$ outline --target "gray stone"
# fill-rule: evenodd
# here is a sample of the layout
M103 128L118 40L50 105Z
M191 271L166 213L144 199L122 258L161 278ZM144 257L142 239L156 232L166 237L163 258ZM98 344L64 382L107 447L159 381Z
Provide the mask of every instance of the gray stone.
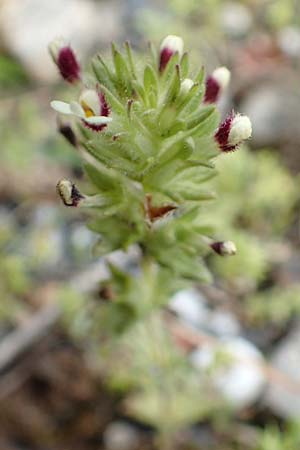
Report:
M292 58L300 58L300 31L299 27L289 26L282 29L278 34L277 38L279 46L283 52L288 56Z
M231 312L223 310L217 310L211 312L209 321L206 327L212 332L218 336L222 337L223 336L234 336L239 334L241 330L240 324L235 316Z
M196 288L192 288L179 291L172 297L169 304L169 308L179 316L183 320L191 325L198 327L205 326L209 318L210 312L206 305L206 300L200 292Z
M263 402L277 414L284 418L299 418L300 414L300 325L298 325L277 347L271 357L270 361L271 365L283 374L286 378L286 382L280 382L276 380L270 382Z
M222 338L218 341L205 344L191 354L191 360L194 365L200 371L212 369L211 375L211 379L216 388L224 399L234 410L239 410L249 406L259 398L265 386L266 380L265 375L260 366L263 362L263 357L261 353L252 343L241 337ZM219 354L221 353L229 357L225 364L217 363Z
M117 421L111 423L106 429L103 436L105 447L108 450L135 450L138 446L139 442L139 438L137 430L132 426L125 422Z
M283 78L272 83L268 82L263 82L256 84L255 89L251 90L239 106L239 111L249 116L252 122L253 132L252 141L255 146L274 146L278 147L281 143L297 143L300 138L300 130L299 126L300 116L300 95L297 83L292 79Z
M226 2L223 7L220 14L220 24L224 31L230 36L236 38L241 37L248 33L251 27L253 22L253 18L250 10L244 5L237 2Z
M47 48L49 42L58 36L62 36L72 43L80 58L84 59L87 52L95 46L99 49L113 40L117 40L121 33L122 2L118 0L96 2L91 0L54 0L41 2L40 0L2 0L0 11L0 27L3 41L7 48L20 60L31 75L40 80L47 82L58 79L57 71L48 55Z

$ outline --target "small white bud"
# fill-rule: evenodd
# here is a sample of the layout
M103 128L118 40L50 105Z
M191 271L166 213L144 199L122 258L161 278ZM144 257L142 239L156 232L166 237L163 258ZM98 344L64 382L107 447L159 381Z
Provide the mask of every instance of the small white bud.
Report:
M230 71L224 66L218 68L213 71L212 76L216 81L222 90L224 90L228 85L230 81L231 75Z
M186 78L181 82L180 93L182 95L183 95L187 94L194 85L194 81L188 78Z
M81 201L85 198L71 181L67 179L61 179L57 184L57 191L61 199L65 205L66 206L70 206L75 207L79 205L80 201Z
M252 134L252 127L251 122L248 116L237 114L234 118L231 124L231 126L228 138L228 145L236 145L250 138Z
M184 44L182 38L178 36L174 35L169 35L162 41L160 49L162 52L164 49L168 49L169 51L173 53L178 52L179 56L181 57L183 53Z
M211 247L215 252L216 253L222 256L230 256L235 255L237 250L236 247L235 243L231 241L218 241L211 244L210 245Z
M232 255L236 254L236 250L237 251L235 243L231 241L225 241L224 243L223 241L222 251L224 255Z

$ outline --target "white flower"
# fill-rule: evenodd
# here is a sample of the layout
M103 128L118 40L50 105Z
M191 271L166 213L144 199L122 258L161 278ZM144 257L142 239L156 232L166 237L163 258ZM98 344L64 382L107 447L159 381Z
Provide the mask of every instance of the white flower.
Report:
M99 131L112 120L109 116L109 108L105 100L104 95L94 90L89 89L83 91L80 96L78 102L67 103L60 101L51 101L51 107L56 111L65 115L72 115L81 119L82 119L85 124L96 131Z
M252 134L252 127L251 122L248 116L237 114L233 119L232 121L230 130L228 138L228 145L234 146L240 144L241 142L250 138Z

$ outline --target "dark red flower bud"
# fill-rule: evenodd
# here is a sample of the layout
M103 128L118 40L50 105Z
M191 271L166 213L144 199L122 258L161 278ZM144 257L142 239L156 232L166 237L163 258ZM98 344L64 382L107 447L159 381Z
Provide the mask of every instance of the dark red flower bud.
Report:
M73 147L77 147L77 139L75 134L71 126L68 122L63 121L59 116L57 119L57 127L59 132Z
M224 152L228 152L236 150L240 145L243 141L251 137L252 132L252 128L250 120L247 116L238 114L231 112L227 117L220 125L218 129L215 134L215 139L219 146L220 150Z
M204 99L204 103L215 103L219 98L222 93L229 83L230 79L230 74L229 70L225 67L219 67L207 78L206 83L206 89Z
M49 45L49 50L54 62L57 66L63 79L70 83L74 83L80 80L81 76L80 75L81 70L80 65L72 48L68 45L61 39L57 39Z
M168 63L172 56L176 53L178 53L181 58L183 51L183 46L184 46L182 38L177 36L172 35L168 35L163 41L160 48L160 52L159 69L160 72L163 72Z

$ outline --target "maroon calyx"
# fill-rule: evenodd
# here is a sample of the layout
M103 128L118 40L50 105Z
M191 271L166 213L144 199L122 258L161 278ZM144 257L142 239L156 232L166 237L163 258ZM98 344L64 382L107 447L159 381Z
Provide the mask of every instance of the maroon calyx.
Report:
M66 81L70 83L74 83L80 80L80 73L81 69L74 52L69 46L61 48L58 54L57 61L57 65L61 75Z
M177 206L170 204L163 205L159 206L154 206L152 202L152 195L150 194L146 194L145 202L144 207L145 214L147 218L151 223L157 220L162 218L172 211L176 210Z
M206 89L204 99L204 103L214 103L218 100L220 93L220 86L216 80L211 76L209 76L206 81Z
M223 241L219 241L212 243L210 246L214 252L222 256L223 254Z
M108 117L110 113L110 108L106 100L105 96L102 92L98 92L99 99L101 107L100 111L100 115Z
M69 124L62 124L58 126L58 130L61 135L74 147L77 147L77 139L75 134L72 128Z
M61 186L62 182L63 181L59 182L58 183L56 187L58 193L61 199L65 206L70 207L77 207L81 200L85 199L85 196L81 194L81 193L78 189L74 183L71 183L71 191L70 195L65 193L64 190L63 186ZM69 184L68 180L66 180Z
M80 201L84 199L85 198L80 192L74 183L72 186L72 190L71 194L72 204L66 205L68 206L72 206L77 207Z
M163 72L172 56L174 55L174 52L170 49L166 47L161 50L160 54L159 71L162 72Z
M221 151L226 152L230 152L236 150L238 146L238 144L232 145L228 144L229 136L232 124L232 122L235 116L234 112L231 112L227 117L220 125L214 137Z

